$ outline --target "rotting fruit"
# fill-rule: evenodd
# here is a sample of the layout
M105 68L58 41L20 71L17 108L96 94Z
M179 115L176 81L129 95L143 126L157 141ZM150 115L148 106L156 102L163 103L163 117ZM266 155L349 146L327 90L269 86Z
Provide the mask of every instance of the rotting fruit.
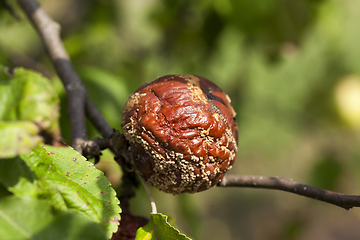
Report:
M123 109L122 116L122 131L129 144L129 151L136 170L149 184L163 191L174 194L193 193L205 190L217 184L223 178L226 171L230 169L235 161L237 153L237 137L238 131L235 119L236 114L230 103L230 99L217 85L202 77L191 75L166 75L142 86L133 94L128 99Z

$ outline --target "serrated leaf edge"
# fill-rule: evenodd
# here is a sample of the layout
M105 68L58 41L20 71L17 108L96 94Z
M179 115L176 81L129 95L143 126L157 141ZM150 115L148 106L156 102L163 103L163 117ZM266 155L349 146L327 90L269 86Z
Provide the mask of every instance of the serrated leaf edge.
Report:
M184 239L192 240L188 237L178 229L171 225L168 221L168 216L161 213L157 213L155 214L151 214L151 215L153 219L153 216L157 215L163 217L165 217L165 224L169 226L169 227L177 232L177 234L178 234L182 236L186 238ZM154 228L154 233L156 230L154 226ZM155 222L154 225L155 227Z
M109 182L108 186L110 187L109 192L110 190L110 197L115 198L114 205L114 213L115 211L117 216L113 216L115 217L111 219L103 219L107 222L116 222L118 227L121 218L120 214L122 210L119 205L120 201L117 197L116 191L111 187L111 183ZM44 150L47 155L51 155L52 150L49 150L49 148L54 148L56 149L57 147L49 145L40 144L38 147L34 148L33 151L37 151L38 149L39 153ZM118 230L118 228L115 229L115 225L113 230L111 227L104 229L107 234L108 237L110 238L112 234ZM95 165L90 162L88 162L89 166L90 167L99 171L100 175L104 176L106 178L105 174L100 170L95 167ZM80 158L85 162L88 160L85 157L80 154L70 146L68 148L72 149L78 156ZM87 190L83 188L87 193L96 199L100 200L104 205L106 203L104 202L95 195ZM76 182L73 183L75 183L81 187L82 185ZM98 224L103 225L103 223L99 222L98 223ZM60 173L62 172L56 171ZM27 153L30 154L32 153Z

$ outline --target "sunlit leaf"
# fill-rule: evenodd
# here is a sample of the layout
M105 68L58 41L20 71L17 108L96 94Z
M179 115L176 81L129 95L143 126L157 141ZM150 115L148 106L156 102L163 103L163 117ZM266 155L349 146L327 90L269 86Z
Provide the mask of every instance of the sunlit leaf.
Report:
M168 223L168 218L167 216L160 213L156 214L151 214L151 219L149 223L145 226L139 229L138 229L135 240L158 240L173 239L182 240L180 239L187 240L191 240L186 235L182 234L179 230L172 226Z
M114 189L110 187L110 183L101 171L95 168L93 164L89 162L75 150L70 147L56 147L44 146L35 148L31 153L22 155L22 157L36 176L38 181L42 180L41 186L46 189L47 198L53 205L56 209L70 209L80 213L89 219L100 224L106 230L108 237L117 230L120 218L120 212L119 201L116 197Z

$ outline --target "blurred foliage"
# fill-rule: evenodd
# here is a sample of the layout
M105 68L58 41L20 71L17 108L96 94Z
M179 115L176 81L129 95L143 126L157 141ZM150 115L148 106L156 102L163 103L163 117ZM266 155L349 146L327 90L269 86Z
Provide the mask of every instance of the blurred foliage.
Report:
M0 158L7 158L14 157L21 153L25 153L36 147L41 142L51 142L60 137L60 132L58 120L59 118L59 99L53 87L49 81L40 74L32 71L21 68L12 69L10 73L7 68L0 65L0 136L2 136L0 140Z
M331 156L326 157L321 161L314 164L311 174L311 179L310 184L316 185L317 187L334 191L336 191L336 183L337 183L342 171L342 165L335 159L330 155Z
M42 0L41 3L49 14L62 25L62 37L75 67L84 81L91 97L113 127L119 129L121 116L121 109L128 95L145 82L167 74L197 74L212 80L228 93L238 114L239 134L239 149L238 160L231 173L268 175L290 177L298 181L347 193L359 194L360 150L359 103L356 96L346 103L346 96L355 94L341 88L350 76L360 82L360 31L357 26L360 19L360 2L356 0L264 0L260 1L240 0L140 0L134 1L118 0L106 1L64 0L60 1ZM254 190L216 188L183 199L154 191L161 212L174 214L190 236L196 239L340 239L352 239L359 234L360 213L356 209L349 212L343 212L332 206L284 193ZM70 139L70 130L66 110L66 102L63 90L36 34L18 8L15 1L9 1L21 17L21 21L14 20L6 10L0 8L0 63L9 66L22 66L34 69L53 79L61 100L61 128L64 139ZM140 189L132 208L144 215L149 211L142 206L149 203ZM90 128L90 137L96 136L94 129ZM195 227L194 219L201 218ZM195 210L189 209L189 204L195 206ZM197 209L198 215L190 214ZM338 97L339 90L344 97ZM221 232L221 238L214 231Z

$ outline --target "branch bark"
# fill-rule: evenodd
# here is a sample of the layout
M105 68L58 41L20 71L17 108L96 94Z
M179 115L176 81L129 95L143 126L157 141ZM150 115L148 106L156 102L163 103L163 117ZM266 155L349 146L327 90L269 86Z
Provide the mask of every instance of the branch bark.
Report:
M287 178L274 177L270 177L247 175L226 175L223 179L218 185L220 187L242 187L253 188L272 189L284 191L297 194L303 196L314 199L326 202L343 208L347 210L353 207L360 207L360 196L356 195L348 195L330 191L303 184L296 182L291 179Z
M55 69L65 88L68 104L68 112L70 119L72 138L72 146L77 150L81 152L81 144L87 139L87 135L85 117L85 110L88 114L90 120L104 138L109 138L112 132L112 128L108 124L102 116L99 111L87 96L86 90L80 78L76 72L62 43L60 36L60 26L50 18L46 12L41 7L36 0L16 0L22 9L26 14L41 38L48 54L53 64Z

